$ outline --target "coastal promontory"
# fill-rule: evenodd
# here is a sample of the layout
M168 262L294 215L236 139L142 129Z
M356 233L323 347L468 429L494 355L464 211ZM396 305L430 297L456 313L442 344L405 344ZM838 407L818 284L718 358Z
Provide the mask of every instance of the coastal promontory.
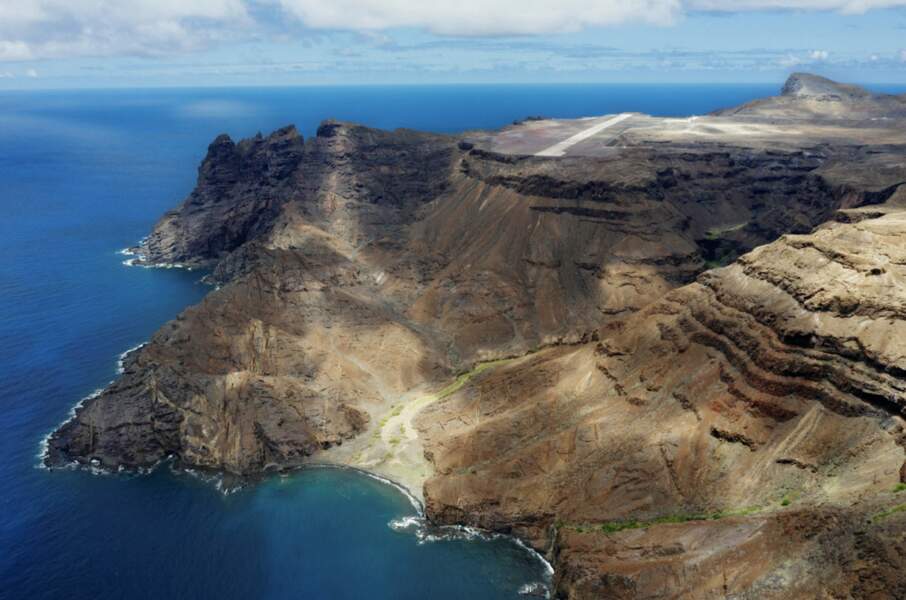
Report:
M202 267L215 288L124 359L123 374L48 438L47 465L92 464L109 470L147 468L169 458L184 467L250 477L318 462L354 466L397 480L424 501L427 517L437 523L470 525L517 536L547 557L555 568L555 595L564 598L906 598L906 429L906 97L877 94L808 74L795 74L775 96L702 116L667 119L632 112L577 120L532 118L500 130L441 135L407 130L386 131L328 120L307 140L293 126L237 142L224 135L211 142L195 188L135 249L137 265Z

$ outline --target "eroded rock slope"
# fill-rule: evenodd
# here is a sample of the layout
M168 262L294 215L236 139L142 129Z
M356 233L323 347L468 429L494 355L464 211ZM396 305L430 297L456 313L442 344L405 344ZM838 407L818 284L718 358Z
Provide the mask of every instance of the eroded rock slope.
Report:
M195 190L136 250L144 263L207 266L219 288L161 329L147 345L127 357L124 376L78 410L49 440L47 463L92 462L109 468L149 466L172 454L183 465L247 475L319 461L347 463L388 474L422 491L430 518L517 534L554 562L558 595L572 598L903 597L906 523L895 509L904 456L903 236L906 171L901 99L801 75L792 77L780 96L687 123L649 118L561 159L506 152L548 126L531 121L502 132L445 136L326 122L310 141L291 128L237 143L222 135L210 147ZM784 134L773 135L779 119L787 121Z

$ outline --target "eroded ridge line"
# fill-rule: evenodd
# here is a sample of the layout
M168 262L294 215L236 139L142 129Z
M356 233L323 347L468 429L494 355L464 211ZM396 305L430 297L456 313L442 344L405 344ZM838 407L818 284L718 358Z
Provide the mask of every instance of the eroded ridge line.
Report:
M580 132L562 141L536 153L535 156L556 157L563 156L570 147L595 135L602 131L627 119L634 115L631 113L622 113L614 117Z

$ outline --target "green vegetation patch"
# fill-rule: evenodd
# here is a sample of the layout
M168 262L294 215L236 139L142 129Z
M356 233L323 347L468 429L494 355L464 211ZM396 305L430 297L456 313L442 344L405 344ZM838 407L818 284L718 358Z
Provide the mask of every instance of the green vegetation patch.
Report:
M457 392L474 377L494 367L510 362L515 359L500 359L497 360L480 363L470 371L460 375L451 383L437 393L437 399L442 400Z
M906 511L906 504L899 504L877 514L872 517L872 522L877 522L887 518L897 513Z
M788 492L781 498L780 503L781 506L785 507L798 500L800 496L800 492Z
M696 513L667 515L648 520L639 520L633 519L607 522L598 524L583 524L567 526L580 533L589 532L602 532L606 534L616 533L621 531L635 529L642 529L661 524L672 524L699 521L717 520L728 517L739 516L746 516L760 511L762 507L746 507L744 508L721 511L710 513Z

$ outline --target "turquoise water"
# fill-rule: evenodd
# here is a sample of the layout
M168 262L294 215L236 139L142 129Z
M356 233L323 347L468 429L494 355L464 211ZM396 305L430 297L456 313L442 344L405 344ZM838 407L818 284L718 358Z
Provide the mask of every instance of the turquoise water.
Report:
M158 327L206 294L198 273L125 267L117 251L145 235L159 216L191 191L197 166L210 140L224 130L238 138L294 122L309 136L322 118L335 117L387 128L402 126L445 132L499 126L531 114L566 117L635 110L670 116L700 113L771 93L776 86L469 86L464 87L189 90L0 93L0 517L0 598L415 598L462 599L517 598L521 586L544 579L544 566L512 541L447 535L436 541L418 535L417 527L390 527L416 511L398 490L355 472L321 469L269 480L225 496L210 483L162 468L148 477L95 476L83 471L47 471L36 468L39 443L79 400L115 377L117 355L150 337Z

